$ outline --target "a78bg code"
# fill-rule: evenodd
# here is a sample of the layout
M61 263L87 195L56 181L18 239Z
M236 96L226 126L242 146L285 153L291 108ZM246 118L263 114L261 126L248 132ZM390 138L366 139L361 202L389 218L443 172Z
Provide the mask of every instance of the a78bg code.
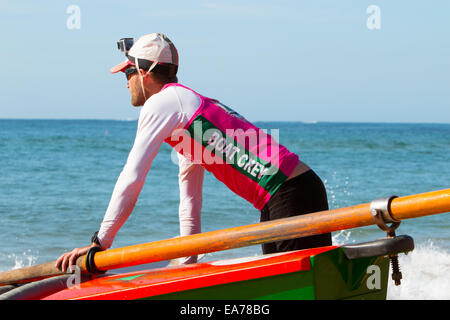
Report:
M180 315L203 315L209 317L216 313L227 315L270 315L270 308L268 304L263 305L255 304L225 304L221 307L215 306L201 306L188 304L181 307L180 310Z
M234 305L236 304L229 305L225 304L227 305L224 305L224 314L228 314L232 315L237 314L241 315L245 314L250 315L265 314L269 314L270 310L268 305L248 304L244 304Z

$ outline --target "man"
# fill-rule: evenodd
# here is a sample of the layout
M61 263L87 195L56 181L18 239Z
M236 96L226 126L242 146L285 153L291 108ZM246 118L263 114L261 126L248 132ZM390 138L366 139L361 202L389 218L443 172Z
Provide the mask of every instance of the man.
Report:
M252 203L261 213L261 222L295 215L328 210L326 191L321 180L298 156L276 142L272 137L220 102L203 96L192 90L177 83L178 53L172 42L163 34L153 33L142 36L135 42L129 38L121 39L117 46L128 56L126 60L111 69L111 73L125 72L133 106L142 106L135 141L124 167L118 179L99 231L95 233L89 246L74 249L58 258L55 265L64 271L75 262L78 257L87 253L92 246L104 250L110 247L117 232L132 212L148 172L161 144L166 142L178 150L180 199L179 214L181 237L201 232L200 218L202 203L202 190L204 170L211 172L234 192ZM263 254L331 245L331 233L263 244ZM196 256L184 258L183 263L196 263Z

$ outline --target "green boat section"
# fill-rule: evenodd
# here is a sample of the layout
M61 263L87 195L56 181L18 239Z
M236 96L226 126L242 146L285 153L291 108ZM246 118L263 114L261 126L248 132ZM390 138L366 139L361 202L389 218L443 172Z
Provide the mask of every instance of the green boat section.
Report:
M310 257L311 268L307 271L301 271L266 277L200 288L167 294L149 297L150 300L195 300L199 299L204 300L249 300L253 299L260 300L314 300L357 299L373 299L382 300L386 299L389 271L389 260L387 256L369 257L350 260L345 256L342 246Z

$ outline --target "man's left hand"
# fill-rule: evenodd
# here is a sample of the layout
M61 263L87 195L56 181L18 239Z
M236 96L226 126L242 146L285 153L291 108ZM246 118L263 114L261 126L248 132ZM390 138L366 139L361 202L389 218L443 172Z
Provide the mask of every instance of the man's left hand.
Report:
M69 252L67 252L63 254L56 260L55 267L65 272L68 270L71 272L73 272L72 268L76 263L77 258L81 256L86 254L91 247L99 247L99 245L94 243L86 247L76 248Z

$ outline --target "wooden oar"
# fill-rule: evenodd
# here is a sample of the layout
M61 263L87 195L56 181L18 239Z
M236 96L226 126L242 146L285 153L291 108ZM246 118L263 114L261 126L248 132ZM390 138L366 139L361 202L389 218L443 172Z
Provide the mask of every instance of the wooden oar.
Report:
M294 238L307 236L372 225L374 221L370 211L370 203L309 214L255 224L208 232L182 237L108 250L96 253L94 257L95 266L99 270L107 270L166 260L241 247ZM396 220L401 220L442 213L450 212L450 189L396 198L391 201L391 217ZM54 267L54 261L44 264L0 273L0 285L15 283L28 282L36 279L63 274L62 272ZM82 272L86 271L85 255L77 259L77 265Z

